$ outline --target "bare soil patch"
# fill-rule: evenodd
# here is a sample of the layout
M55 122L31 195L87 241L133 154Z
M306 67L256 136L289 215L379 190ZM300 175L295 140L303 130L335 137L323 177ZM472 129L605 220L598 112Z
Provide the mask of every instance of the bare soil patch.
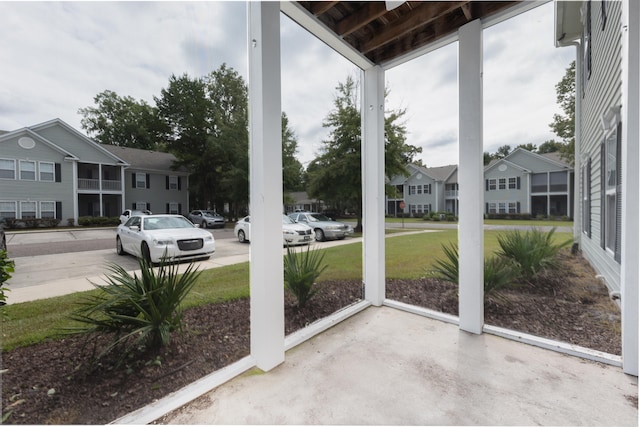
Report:
M2 353L2 414L12 411L5 424L102 424L111 422L124 415L185 386L249 354L249 300L240 300L186 310L184 331L173 334L171 345L156 352L146 352L116 368L114 358L104 358L98 363L91 363L91 355L100 349L85 345L83 337L74 337L51 341ZM561 270L540 279L536 285L523 285L503 293L508 302L489 297L485 303L485 323L562 341L613 354L621 354L620 309L610 299L605 286L595 279L595 273L581 256L563 255ZM285 300L285 333L289 334L361 299L362 285L359 281L323 282L323 288L303 311L295 308L295 300L287 294ZM414 280L387 280L387 298L456 315L458 308L457 287L450 283L429 279Z

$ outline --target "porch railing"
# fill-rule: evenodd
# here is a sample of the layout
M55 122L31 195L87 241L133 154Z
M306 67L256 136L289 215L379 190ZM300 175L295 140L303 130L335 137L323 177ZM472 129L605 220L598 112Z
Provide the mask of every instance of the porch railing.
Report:
M100 180L94 179L78 178L78 189L83 190L91 190L100 191ZM102 191L122 191L122 182L118 180L102 180Z

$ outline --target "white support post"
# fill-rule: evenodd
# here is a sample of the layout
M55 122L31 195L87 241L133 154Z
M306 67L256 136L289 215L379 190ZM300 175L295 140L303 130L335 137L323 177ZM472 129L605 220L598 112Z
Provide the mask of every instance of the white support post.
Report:
M639 172L640 160L640 126L639 122L640 112L639 102L640 94L639 78L640 74L639 58L640 54L640 3L636 0L624 0L622 7L622 104L621 112L622 122L622 204L621 279L622 345L623 369L625 373L638 376L639 300L640 267L638 261L640 257L639 243L640 237L639 215L640 211L640 176Z
M377 66L364 71L362 95L362 147L363 233L363 278L365 285L365 294L364 298L376 306L381 306L385 296L385 231L384 208L384 178L385 174L384 157L384 71L381 67Z
M281 102L280 47L280 2L248 2L248 50L249 54L250 182L251 248L250 255L251 353L255 359L257 367L265 371L272 369L284 361L284 298L282 242L282 172Z
M484 262L483 215L484 190L483 181L483 113L482 82L482 27L479 19L462 26L459 30L458 74L459 96L459 180L460 210L458 230L459 266L459 309L460 329L473 333L480 334L484 325L483 286Z

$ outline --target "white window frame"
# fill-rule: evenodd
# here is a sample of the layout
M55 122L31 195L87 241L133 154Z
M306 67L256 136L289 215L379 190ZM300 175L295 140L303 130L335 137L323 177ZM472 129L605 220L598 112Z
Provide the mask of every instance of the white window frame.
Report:
M616 220L617 210L617 187L619 184L617 180L618 173L617 168L617 126L613 126L612 130L606 134L605 141L605 156L606 162L603 166L605 169L605 207L604 211L605 215L602 226L605 227L605 245L607 252L614 256L616 248L617 224Z
M488 202L488 213L490 214L494 214L498 213L497 207L497 203L495 202Z
M178 177L179 176L171 175L169 177L169 189L172 190L178 190Z
M169 204L168 202L169 208L169 214L179 214L179 203L175 202L170 202Z
M488 187L489 191L493 191L497 190L497 179L493 178L489 178L488 181Z
M421 185L417 185L416 187L417 193L415 193L419 195L423 193L423 186Z
M19 167L20 171L19 176L20 176L20 180L31 181L36 181L37 177L37 168L36 163L35 161L27 160L19 160ZM25 178L22 173L29 173L29 174L33 173L33 178ZM25 165L32 165L33 169L33 171L29 170L25 170Z
M38 165L39 179L40 181L51 182L55 181L55 164L52 162L46 162L40 161ZM45 168L49 166L51 167L51 171L43 171L43 165ZM50 174L50 179L48 178L48 174ZM43 174L47 174L44 177Z
M508 180L508 189L517 189L517 177L509 177Z
M499 178L498 181L498 189L501 190L506 190L507 188L507 179L505 178Z
M137 201L139 202L135 202L135 210L142 211L147 210L147 202L143 202Z
M12 168L2 168L2 163L0 163L0 172L5 171L11 171L13 176L11 177L2 177L2 173L0 173L0 179L15 180L17 175L16 172L16 160L14 159L10 159L0 158L0 162L11 163L12 163Z
M409 193L407 194L411 195L415 195L416 193L416 186L414 185L409 185Z
M0 201L0 217L9 218L17 218L18 213L17 208L17 201L13 201L3 200L4 201ZM12 209L6 209L10 207L11 207L12 205ZM12 215L6 213L10 213L11 211Z
M517 202L508 202L507 205L507 213L512 214L517 214L518 212L517 206Z
M40 201L39 203L40 213L39 217L42 218L56 218L56 202L54 201ZM51 213L51 215L46 215L46 213Z
M147 181L146 177L147 177L146 173L135 173L136 179L136 188L138 189L143 188L141 189L146 189L147 187Z
M499 214L504 214L508 213L507 210L507 206L508 206L507 202L498 202L497 204Z
M38 218L38 209L37 202L35 201L20 201L20 218L23 219L27 219ZM24 214L26 210L28 212L33 212L33 217L29 217L25 218ZM30 206L33 206L33 209L30 208Z

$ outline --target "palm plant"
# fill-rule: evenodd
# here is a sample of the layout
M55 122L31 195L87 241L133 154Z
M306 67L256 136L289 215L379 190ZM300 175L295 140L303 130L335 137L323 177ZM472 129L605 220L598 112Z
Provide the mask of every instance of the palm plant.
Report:
M297 253L288 246L286 254L284 258L284 277L285 287L297 298L298 304L298 308L303 308L306 304L320 289L318 286L314 286L316 280L327 266L321 266L324 257L324 253L317 250L311 251L309 245L304 252Z
M484 262L483 288L485 296L495 296L500 298L500 291L515 284L515 280L518 274L511 260L499 257L493 256ZM442 250L445 255L445 259L436 259L433 268L429 273L430 276L457 284L459 284L459 257L457 244L453 243L446 245L442 245Z
M511 259L518 265L520 274L523 280L530 281L540 272L547 269L554 269L558 267L558 262L557 255L562 248L571 244L572 240L570 239L557 244L553 243L554 228L545 233L536 227L525 232L518 230L512 230L498 236L498 242L501 248L497 253L499 256Z
M69 317L83 324L80 328L72 328L71 332L98 333L113 334L113 339L102 354L106 353L121 345L125 346L125 354L136 347L157 348L170 343L170 333L181 327L182 316L180 304L194 286L201 272L196 270L191 262L183 274L179 274L177 265L163 260L156 271L146 260L139 258L140 276L134 273L133 276L116 264L107 266L111 273L106 277L107 285L93 285L101 291L84 299Z

